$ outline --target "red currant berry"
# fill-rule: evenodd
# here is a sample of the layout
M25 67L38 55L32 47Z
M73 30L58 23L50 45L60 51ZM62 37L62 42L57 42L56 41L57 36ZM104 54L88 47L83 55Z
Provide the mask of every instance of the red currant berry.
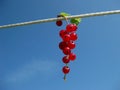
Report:
M62 59L63 63L67 64L67 63L71 62L70 61L68 56L64 56Z
M71 53L71 49L69 47L65 47L63 50L63 52L65 55L69 55Z
M62 22L63 21L59 20L57 21L56 22L57 27L58 26L62 26Z
M67 31L65 30L61 30L59 33L60 37L63 37L66 33L67 35Z
M68 24L66 27L67 32L70 32L78 30L77 29L77 28L76 24Z
M62 69L62 70L64 74L68 74L70 72L70 68L68 66L64 66Z
M70 53L69 56L69 60L74 61L76 59L76 55L74 53Z
M59 43L59 47L62 51L66 46L67 48L67 43L63 41Z
M77 34L74 32L70 34L71 40L73 40L73 41L77 40L78 37Z
M74 49L76 46L74 42L73 41L69 41L71 42L68 42L68 46L70 49Z
M70 41L71 38L69 34L65 34L62 39L64 39L62 40L66 42Z
M76 31L78 27L77 26L76 24L73 24L73 31Z

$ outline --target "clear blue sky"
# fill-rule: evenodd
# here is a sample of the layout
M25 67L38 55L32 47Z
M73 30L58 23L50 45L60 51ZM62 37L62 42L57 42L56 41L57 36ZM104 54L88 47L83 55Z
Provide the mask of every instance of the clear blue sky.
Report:
M77 54L77 58L75 62L71 62L70 65L71 71L67 77L67 81L65 83L63 79L62 80L63 74L61 71L62 66L64 65L60 59L64 56L59 49L58 44L61 40L58 34L60 30L65 28L65 26L61 27L57 27L54 22L45 23L27 26L13 28L3 29L0 30L0 90L120 90L120 15L112 15L106 16L94 17L82 19L82 23L80 24L77 32L79 37L76 49L73 51ZM63 11L67 12L73 15L78 14L94 12L111 10L120 9L120 0L0 0L0 25L15 23L34 20L38 19L42 19L56 17L57 14Z

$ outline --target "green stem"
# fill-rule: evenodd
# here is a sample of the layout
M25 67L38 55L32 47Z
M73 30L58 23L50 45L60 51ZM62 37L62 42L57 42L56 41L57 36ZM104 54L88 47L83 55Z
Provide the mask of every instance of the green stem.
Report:
M67 18L65 18L67 17L63 15L59 15L59 17L64 17L66 21L67 24L69 24L69 22Z
M66 79L66 73L63 78L65 81Z

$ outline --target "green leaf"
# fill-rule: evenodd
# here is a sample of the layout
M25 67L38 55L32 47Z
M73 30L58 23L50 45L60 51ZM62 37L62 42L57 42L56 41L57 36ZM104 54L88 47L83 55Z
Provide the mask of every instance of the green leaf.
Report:
M65 16L70 16L70 14L63 12L61 12L60 15Z
M81 18L73 18L69 21L71 21L71 23L78 22L80 23L81 22Z
M78 22L73 23L77 25L80 23Z
M81 22L81 18L73 18L69 21L72 23L77 25Z

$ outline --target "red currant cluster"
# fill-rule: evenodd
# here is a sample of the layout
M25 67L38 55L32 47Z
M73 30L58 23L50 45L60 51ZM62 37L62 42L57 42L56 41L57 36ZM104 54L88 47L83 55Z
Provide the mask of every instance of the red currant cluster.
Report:
M63 63L67 64L62 68L62 72L64 73L64 81L66 78L66 73L67 75L70 71L70 67L69 69L68 64L70 61L74 61L76 59L76 55L71 51L76 47L75 41L76 41L78 37L76 33L77 29L77 25L75 24L71 24L73 23L69 24L69 22L66 26L66 29L64 30L60 30L59 35L60 36L62 40L59 44L59 47L62 51L65 56L62 58ZM61 20L57 20L59 21L56 21L57 26L61 26L62 25L62 21Z

